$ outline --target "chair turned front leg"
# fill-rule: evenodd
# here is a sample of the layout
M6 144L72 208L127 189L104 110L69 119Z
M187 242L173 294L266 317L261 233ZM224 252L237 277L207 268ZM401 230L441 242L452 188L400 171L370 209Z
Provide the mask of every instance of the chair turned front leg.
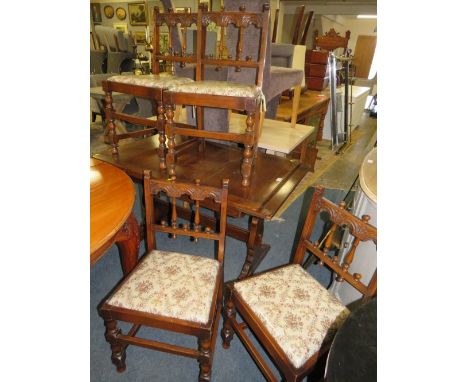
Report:
M249 186L252 168L253 156L254 134L254 113L249 112L246 121L246 128L245 132L246 136L246 140L244 144L245 148L244 147L243 158L241 168L242 182L242 186Z
M232 327L231 320L236 320L236 313L234 304L231 298L231 292L229 286L226 290L226 300L225 304L223 308L223 327L221 333L222 341L222 345L224 349L228 349L230 347L230 343L233 338L234 332Z
M115 123L113 117L112 118L113 113L113 109L112 92L107 90L105 93L105 117L107 122L107 126L105 132L105 142L111 144L112 148L112 155L118 155L118 140L117 136Z
M112 353L111 358L112 361L116 367L118 372L121 373L125 371L126 367L125 361L126 353L124 345L119 343L116 337L121 334L121 330L117 326L117 321L113 320L109 318L106 318L105 321L106 330L105 337L107 341L111 345L111 349Z
M165 139L166 141L165 134L165 125L164 108L162 102L158 102L157 110L158 118L157 116L158 121L159 141L158 156L159 154L160 161L159 165L160 169L166 169L166 146Z
M166 107L166 114L167 118L166 127L166 133L168 137L168 147L167 158L166 163L167 161L168 174L170 178L175 178L175 139L173 131L173 123L174 113L172 104Z
M210 347L211 342L209 338L199 338L198 345L199 357L198 359L200 371L199 376L199 382L209 382L211 378L211 361L212 353Z

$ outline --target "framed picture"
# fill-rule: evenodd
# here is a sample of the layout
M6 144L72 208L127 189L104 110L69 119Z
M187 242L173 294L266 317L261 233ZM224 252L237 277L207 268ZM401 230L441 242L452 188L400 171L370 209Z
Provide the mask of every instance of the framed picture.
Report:
M178 13L182 13L186 12L191 13L191 8L189 7L175 7L175 12Z
M91 14L93 22L94 23L100 23L102 22L102 18L101 14L100 5L99 3L92 3L90 4L91 10Z
M124 20L126 19L126 12L124 8L120 7L119 6L116 10L116 15L118 19L123 21Z
M135 43L139 45L145 45L146 43L146 32L144 31L134 31L133 34L134 32Z
M210 4L210 0L200 0L199 3L199 5L204 4L205 4L208 10L210 10L211 9Z
M128 33L128 24L126 23L114 23L113 26L114 29L121 31L124 33Z
M140 3L128 3L129 16L130 20L130 25L136 26L139 25L147 25L147 19L148 21L147 14L146 3L142 2Z
M110 19L114 16L114 10L112 6L108 5L107 4L104 8L104 13L107 18Z

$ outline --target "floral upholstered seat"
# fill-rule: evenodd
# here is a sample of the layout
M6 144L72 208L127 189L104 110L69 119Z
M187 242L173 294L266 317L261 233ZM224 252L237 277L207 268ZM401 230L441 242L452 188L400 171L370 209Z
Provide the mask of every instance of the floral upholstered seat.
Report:
M183 84L187 83L194 82L191 78L174 76L169 73L162 73L160 74L136 75L118 75L110 77L108 81L140 86L155 88L161 88L165 89L171 85Z
M203 257L186 255L180 253L154 250L145 256L129 277L106 302L111 305L124 308L203 324L208 322L210 310L215 296L215 287L220 265L218 261Z
M284 352L295 368L299 368L319 350L324 342L333 336L350 311L333 296L298 264L293 264L238 282L234 283L234 288L262 323Z
M261 88L255 85L248 85L240 83L225 81L215 81L208 80L204 81L198 81L190 83L178 84L174 84L168 88L169 91L183 93L190 93L211 95L239 97L256 98L263 98L263 94Z

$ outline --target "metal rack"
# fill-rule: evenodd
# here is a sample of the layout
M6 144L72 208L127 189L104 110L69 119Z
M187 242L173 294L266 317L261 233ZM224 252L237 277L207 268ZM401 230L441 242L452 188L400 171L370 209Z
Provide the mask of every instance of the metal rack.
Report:
M349 88L350 79L350 63L353 58L349 56L342 56L336 57L333 52L329 52L330 82L330 93L331 115L332 148L336 154L343 152L348 147L351 142L352 118L352 107L353 103L352 86L351 87L351 92ZM336 87L337 83L336 72L337 72L336 65L337 60L344 64L344 71L345 75L344 82L345 87L343 104L344 108L344 116L343 131L339 131L337 117L337 96Z

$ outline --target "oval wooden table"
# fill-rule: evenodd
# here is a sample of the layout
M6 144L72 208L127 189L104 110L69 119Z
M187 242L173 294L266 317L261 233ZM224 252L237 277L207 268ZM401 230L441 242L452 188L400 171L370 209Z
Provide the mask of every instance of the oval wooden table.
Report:
M91 159L90 168L90 262L92 267L115 242L118 246L124 274L128 274L137 264L140 239L138 222L132 212L135 196L134 184L128 175L123 171L109 164L99 160Z

